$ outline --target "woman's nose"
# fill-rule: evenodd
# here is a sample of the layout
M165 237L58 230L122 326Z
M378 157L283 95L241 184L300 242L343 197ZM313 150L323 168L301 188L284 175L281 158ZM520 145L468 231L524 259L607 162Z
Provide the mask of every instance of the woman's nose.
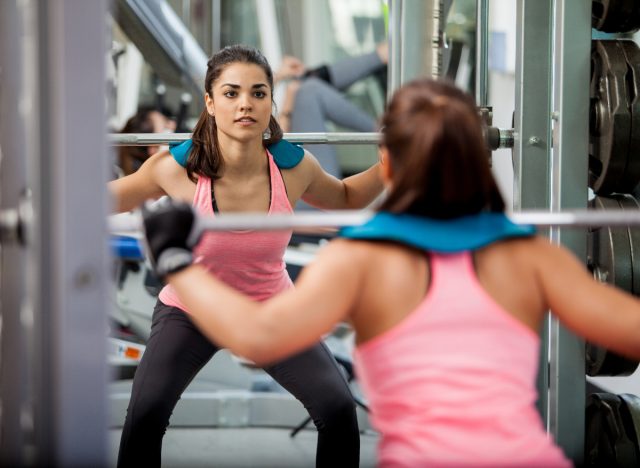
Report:
M249 110L253 109L252 108L251 100L249 96L242 96L240 100L240 109L244 111Z

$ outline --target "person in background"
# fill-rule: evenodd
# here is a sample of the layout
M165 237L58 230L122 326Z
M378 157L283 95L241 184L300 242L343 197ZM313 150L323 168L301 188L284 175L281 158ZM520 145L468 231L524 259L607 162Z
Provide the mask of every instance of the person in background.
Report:
M119 133L171 133L175 131L176 127L176 122L172 119L154 107L150 106L140 106L135 114L129 118ZM154 145L152 146L120 146L118 149L118 164L124 176L129 175L136 171L150 156L156 153L160 150L160 146Z
M353 103L344 95L345 90L354 83L375 73L385 67L388 60L388 48L386 42L378 45L376 51L358 56L347 57L329 65L323 65L314 69L307 69L299 59L285 55L281 66L274 76L275 80L287 82L284 98L278 113L278 120L284 132L304 133L317 132L327 132L328 121L356 132L375 132L377 127L375 118ZM341 177L342 173L339 166L335 150L331 145L313 145L314 155L326 171L337 177Z
M535 405L541 326L548 310L577 335L629 358L640 359L640 299L594 279L582 263L566 249L536 235L532 227L513 225L504 214L505 205L488 163L478 110L471 97L451 84L423 79L404 84L394 95L382 119L381 176L389 193L376 215L364 225L341 230L341 237L328 243L299 276L295 286L259 303L221 280L221 276L190 261L199 235L193 209L173 199L142 212L149 251L161 273L184 303L192 319L208 339L264 366L306 349L341 321L350 321L356 332L355 369L369 404L372 424L381 434L378 451L379 464L384 467L568 467L571 463L547 434Z
M283 140L282 131L273 115L273 75L268 62L258 50L244 46L227 46L210 58L204 84L205 107L194 129L192 140L152 155L135 173L108 184L118 212L129 211L149 199L166 195L193 205L199 212L212 216L222 213L251 212L270 214L291 213L296 202L301 199L321 209L349 209L366 207L382 192L382 183L376 166L343 180L335 178L322 169L312 154ZM132 393L122 434L118 466L160 466L162 440L172 412L183 391L199 371L222 346L206 338L192 322L189 308L170 285L161 290L153 315L151 335L134 378ZM359 466L359 434L354 401L346 381L328 348L319 339L293 356L265 367L265 371L303 403L318 429L317 466ZM250 230L226 233L208 233L197 251L198 262L259 303L293 286L282 258L292 234L290 230L265 233ZM241 326L235 332L244 334Z

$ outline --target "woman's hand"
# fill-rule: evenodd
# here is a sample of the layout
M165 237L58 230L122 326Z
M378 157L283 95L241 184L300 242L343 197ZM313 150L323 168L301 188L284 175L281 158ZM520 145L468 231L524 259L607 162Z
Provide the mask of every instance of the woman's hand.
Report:
M192 248L197 244L202 233L197 227L197 219L193 208L187 203L173 200L168 197L155 202L147 202L142 209L144 231L151 260L158 275L162 278L169 274L182 270L192 263Z
M274 76L275 83L287 79L298 78L304 74L306 70L306 68L302 62L298 58L291 56L284 56L280 68L276 72Z

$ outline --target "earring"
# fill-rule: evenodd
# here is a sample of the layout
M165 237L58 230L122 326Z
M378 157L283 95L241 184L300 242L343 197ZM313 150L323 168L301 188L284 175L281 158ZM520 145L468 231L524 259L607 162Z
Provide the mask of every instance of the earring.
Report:
M263 140L267 140L267 139L271 138L271 132L268 128L263 134Z

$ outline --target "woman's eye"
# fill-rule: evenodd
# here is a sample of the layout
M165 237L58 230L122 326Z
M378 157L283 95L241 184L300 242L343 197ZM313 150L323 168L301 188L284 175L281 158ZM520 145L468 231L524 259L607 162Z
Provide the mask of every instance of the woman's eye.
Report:
M227 97L235 97L237 93L234 91L230 90L225 92L224 93L223 95Z
M266 93L262 91L256 91L254 94L254 96L258 98L262 98L266 97Z

